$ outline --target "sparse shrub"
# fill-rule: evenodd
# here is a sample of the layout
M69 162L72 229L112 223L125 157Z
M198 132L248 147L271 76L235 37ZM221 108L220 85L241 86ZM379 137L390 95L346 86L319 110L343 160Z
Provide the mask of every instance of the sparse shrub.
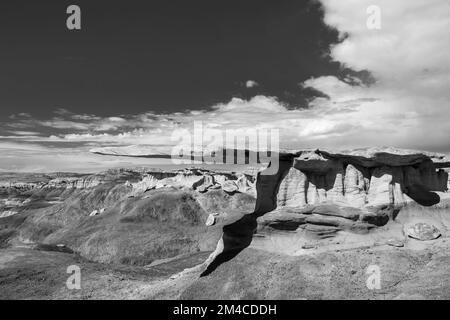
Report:
M16 231L11 229L6 229L4 230L0 230L0 248L4 248L8 247L8 243L9 239L13 237L16 233Z

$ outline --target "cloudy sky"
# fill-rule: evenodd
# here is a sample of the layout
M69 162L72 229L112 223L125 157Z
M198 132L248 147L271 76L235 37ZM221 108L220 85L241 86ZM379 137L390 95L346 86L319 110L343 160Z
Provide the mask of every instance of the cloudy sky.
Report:
M170 137L176 129L193 129L193 122L198 120L215 129L275 128L280 130L282 148L324 148L343 149L372 146L388 146L450 153L450 89L450 39L450 3L446 0L393 0L247 1L174 1L75 1L81 8L81 31L69 31L66 27L66 8L72 1L18 1L2 1L0 8L0 171L86 171L115 166L154 164L157 160L99 156L88 151L95 148L136 146L145 150L165 150L174 144ZM380 28L368 28L367 21L372 17L371 4L380 8Z

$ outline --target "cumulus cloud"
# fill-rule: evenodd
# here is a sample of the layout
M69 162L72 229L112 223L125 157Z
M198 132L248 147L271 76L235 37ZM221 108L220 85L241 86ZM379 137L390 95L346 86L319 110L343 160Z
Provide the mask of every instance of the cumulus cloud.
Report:
M176 130L185 129L193 133L194 127L194 122L200 122L207 128L219 130L264 129L279 129L283 137L282 147L306 147L308 142L312 142L308 147L315 147L317 138L338 136L350 130L356 130L356 126L342 126L342 122L348 113L354 112L348 103L342 106L338 104L327 107L320 105L310 109L291 110L276 98L259 95L247 100L239 98L234 98L227 102L217 104L206 110L199 110L183 113L175 113L163 115L147 114L136 115L120 120L116 130L109 132L101 132L97 129L93 130L83 130L62 134L54 134L47 136L26 137L26 140L43 143L54 143L75 142L91 146L115 146L142 145L165 146L169 148L178 142L171 140L172 133ZM97 120L95 124L91 123L80 123L80 126L72 125L76 129L86 126L97 126L101 124L105 127L112 127L117 121L106 118ZM60 119L45 122L51 123L55 128L69 121ZM17 136L17 140L24 137Z
M350 99L359 101L353 106L354 111L345 118L348 125L359 125L363 129L357 137L347 137L355 144L392 144L402 147L437 150L448 152L450 148L448 141L450 113L449 105L450 95L448 88L450 81L450 42L447 34L450 27L450 4L446 0L418 1L378 1L354 0L342 2L322 0L325 12L324 19L328 25L338 30L344 40L331 48L331 57L346 67L357 71L368 70L376 80L371 86L350 86L337 78L326 76L308 80L305 85L321 91L329 96L329 100L317 99L312 102L312 107L331 108L331 104L345 105ZM377 5L381 11L381 29L368 29L366 25L367 14L366 9L371 5Z
M246 87L249 88L257 87L259 85L256 81L252 80L247 80L245 84Z

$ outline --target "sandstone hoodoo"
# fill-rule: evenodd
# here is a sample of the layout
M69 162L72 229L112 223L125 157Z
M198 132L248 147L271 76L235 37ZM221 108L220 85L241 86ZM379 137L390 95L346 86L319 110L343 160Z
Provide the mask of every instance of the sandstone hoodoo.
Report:
M276 205L276 209L270 214L259 218L260 230L274 229L293 228L293 224L314 237L327 238L341 230L348 230L359 233L367 232L373 228L385 225L389 220L393 220L399 209L409 204L417 204L423 206L438 206L450 199L448 191L448 172L443 169L448 163L443 156L424 154L398 150L365 149L357 151L334 153L322 151L287 153L282 156L292 164L277 173L282 178L278 186L273 186L272 200Z
M256 179L256 188L257 200L255 210L233 224L224 228L223 248L215 252L216 260L210 266L208 273L224 261L249 245L256 248L295 255L302 254L302 249L314 247L331 248L335 245L356 246L381 242L398 247L402 247L405 233L397 228L394 233L370 232L386 225L390 221L394 221L402 208L414 206L422 207L445 208L450 202L448 168L450 164L444 156L396 149L383 149L373 148L334 153L320 150L310 151L286 152L280 153L279 169L275 175L265 175L260 172ZM428 238L436 238L436 230L423 227L417 227L416 233ZM413 219L421 219L420 214ZM443 217L450 221L450 216ZM420 235L412 237L419 239Z
M379 149L362 149L364 150L337 153L333 153L319 150L308 152L302 151L286 155L292 158L292 166L285 172L278 173L285 176L279 188L277 199L278 205L296 205L315 204L329 201L343 204L354 207L373 206L391 204L400 206L412 201L425 205L433 205L439 203L439 194L448 191L449 173L442 168L450 167L444 156L416 153L394 149L383 151Z

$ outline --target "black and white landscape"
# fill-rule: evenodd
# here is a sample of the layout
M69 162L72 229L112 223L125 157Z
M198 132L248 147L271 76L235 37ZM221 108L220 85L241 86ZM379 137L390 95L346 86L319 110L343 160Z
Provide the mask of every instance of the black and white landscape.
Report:
M450 299L450 90L450 40L450 4L445 0L387 0L175 1L79 1L72 3L64 1L3 1L0 5L0 295L0 299L212 299L216 300L383 299Z

